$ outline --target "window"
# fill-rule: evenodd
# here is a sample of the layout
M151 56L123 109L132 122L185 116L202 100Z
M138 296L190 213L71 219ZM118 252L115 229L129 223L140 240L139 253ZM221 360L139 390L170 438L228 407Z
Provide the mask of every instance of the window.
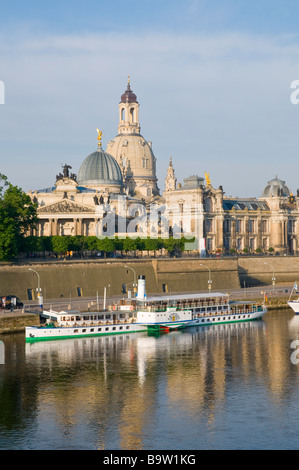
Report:
M27 294L28 300L34 300L34 293L33 289L27 289Z
M255 221L252 219L251 218L248 222L248 228L250 233L254 232L255 230Z
M213 230L213 220L211 219L206 219L205 222L205 229L206 233L214 231Z
M148 167L149 160L148 159L144 157L142 160L142 164L143 168L147 169Z
M262 231L263 233L267 233L268 231L268 221L266 220L262 220Z
M81 287L77 287L77 293L78 297L82 297L83 293L82 292L82 288Z
M236 233L238 233L242 231L242 221L239 219L237 219L235 223L235 227Z
M204 211L207 212L212 212L213 209L212 205L212 201L210 197L209 197L204 200Z
M132 108L130 110L130 118L132 123L135 122L135 110L136 109Z
M231 232L231 221L229 219L225 219L224 222L224 232L229 233Z

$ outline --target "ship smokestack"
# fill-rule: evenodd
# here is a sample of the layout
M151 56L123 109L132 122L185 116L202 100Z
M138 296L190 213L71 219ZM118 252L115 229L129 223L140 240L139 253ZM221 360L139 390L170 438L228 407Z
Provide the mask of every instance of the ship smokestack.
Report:
M138 275L138 284L137 299L140 300L144 300L146 296L145 283L145 277L144 275L140 275L139 277Z

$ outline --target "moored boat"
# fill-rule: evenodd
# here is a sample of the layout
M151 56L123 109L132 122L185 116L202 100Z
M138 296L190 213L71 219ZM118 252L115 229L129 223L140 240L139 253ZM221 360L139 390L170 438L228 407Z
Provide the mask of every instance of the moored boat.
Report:
M296 315L299 315L299 296L297 299L293 300L291 300L292 295L294 291L298 294L297 289L297 281L295 281L294 285L291 292L288 302L287 302L288 304L292 309Z
M292 309L296 315L299 315L299 299L295 300L290 300L287 302L288 304Z
M193 326L201 326L226 323L250 321L260 319L267 311L265 305L252 302L234 302L229 300L229 295L220 293L204 293L149 297L146 296L144 276L139 276L137 297L133 299L122 299L119 303L115 303L108 311L82 313L74 310L57 312L53 310L43 311L42 316L46 321L46 325L26 327L26 341L33 341L79 337L96 336L142 332L167 332Z

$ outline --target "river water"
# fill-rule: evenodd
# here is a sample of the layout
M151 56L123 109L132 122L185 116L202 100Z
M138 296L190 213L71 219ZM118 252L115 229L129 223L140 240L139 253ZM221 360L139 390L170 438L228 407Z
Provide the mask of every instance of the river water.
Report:
M45 450L166 450L263 449L299 449L299 347L293 342L299 339L299 316L294 316L290 310L275 310L267 313L263 320L249 323L196 327L160 336L149 336L145 333L122 336L53 341L25 344L24 334L0 336L5 348L4 364L0 364L0 450Z

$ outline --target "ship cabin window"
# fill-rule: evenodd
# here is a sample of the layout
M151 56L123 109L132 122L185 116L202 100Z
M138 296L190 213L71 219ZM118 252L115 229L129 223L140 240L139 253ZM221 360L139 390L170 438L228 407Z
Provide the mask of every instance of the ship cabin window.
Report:
M76 316L76 321L80 321L81 320L81 316Z
M80 330L76 329L75 328L74 333L78 333L78 331Z
M106 315L106 320L111 319L111 315L109 314Z
M101 320L105 319L104 318L104 315L98 315L98 319Z
M89 320L89 315L84 315L83 318L83 320Z

